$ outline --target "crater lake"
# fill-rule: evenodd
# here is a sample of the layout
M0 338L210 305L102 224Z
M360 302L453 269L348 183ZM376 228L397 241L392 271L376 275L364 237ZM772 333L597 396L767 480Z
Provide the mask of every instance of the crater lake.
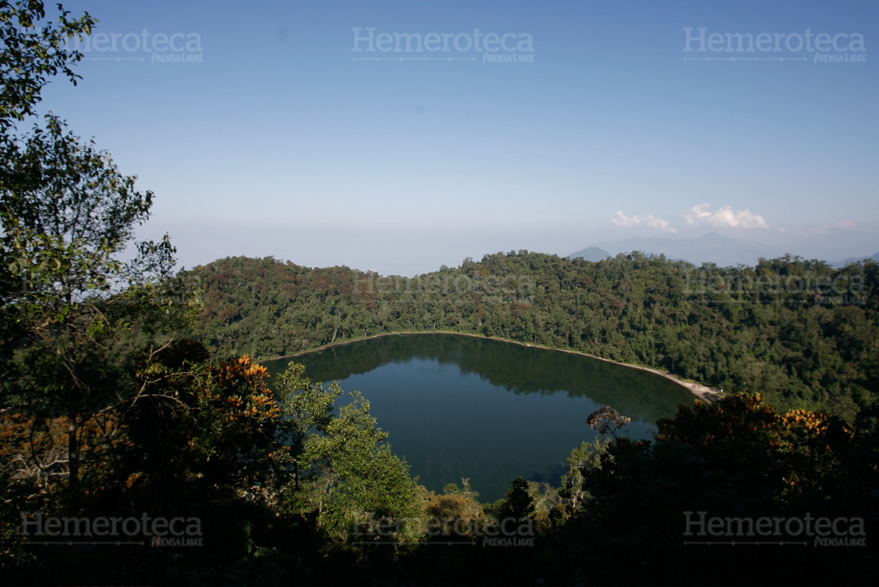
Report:
M345 343L294 357L264 362L274 380L292 362L305 364L305 376L314 382L338 381L345 392L338 403L348 403L347 393L358 389L369 402L380 427L388 433L393 452L407 460L413 476L428 489L441 492L445 485L467 478L483 503L502 498L515 477L558 484L565 469L565 461L572 449L597 436L586 423L587 416L606 404L633 420L620 433L635 439L652 437L657 419L674 415L679 405L691 405L697 398L682 386L658 374L581 355L489 339L449 334L401 334Z

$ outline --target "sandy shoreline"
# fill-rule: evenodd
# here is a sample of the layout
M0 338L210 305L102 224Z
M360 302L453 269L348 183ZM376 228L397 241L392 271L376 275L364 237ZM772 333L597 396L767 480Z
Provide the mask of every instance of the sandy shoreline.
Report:
M623 366L650 372L668 379L685 388L700 399L707 401L714 401L722 395L715 389L693 382L685 381L674 375L654 368L626 363L600 357L579 351L561 349L495 337L487 337L483 335L450 331L429 331L423 332L411 331L383 333L360 338L332 343L321 347L284 356L260 359L263 362L295 358L300 356L325 350L330 348L388 336L400 336L430 334L446 334L471 337L486 340L491 340L513 344L525 347L560 352L582 356Z

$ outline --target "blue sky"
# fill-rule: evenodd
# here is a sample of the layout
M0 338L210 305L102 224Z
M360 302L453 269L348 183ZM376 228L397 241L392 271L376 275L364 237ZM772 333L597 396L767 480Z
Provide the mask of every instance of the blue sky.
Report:
M215 1L83 1L64 3L75 14L86 10L100 20L77 72L84 77L76 87L59 79L46 89L41 107L63 116L75 132L111 152L122 172L138 175L140 188L156 192L153 217L139 234L152 239L170 232L182 266L190 267L230 255L273 256L308 266L342 265L410 276L498 251L525 249L565 255L598 242L641 236L695 237L710 232L778 245L795 254L832 259L879 252L879 82L877 78L879 5L873 1L541 2ZM505 46L476 50L473 39L492 34L508 39ZM448 51L428 51L430 34L446 34ZM363 40L369 27L392 40L389 46ZM750 35L753 51L741 50L726 35ZM761 50L754 39L768 32L780 50ZM698 42L699 28L722 39L712 48ZM422 42L407 52L405 34Z

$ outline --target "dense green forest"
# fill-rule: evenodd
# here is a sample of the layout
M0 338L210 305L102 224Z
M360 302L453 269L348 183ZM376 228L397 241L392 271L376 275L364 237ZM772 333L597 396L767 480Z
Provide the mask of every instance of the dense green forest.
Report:
M727 391L760 392L777 406L819 408L850 419L862 408L873 409L879 399L879 264L864 262L836 270L823 262L790 257L762 261L755 267L701 267L635 252L595 263L523 251L488 255L478 262L465 260L461 266L411 278L379 276L342 267L312 269L273 259L228 258L184 272L181 287L198 290L203 307L192 336L220 355L249 354L263 359L291 354L336 342L389 332L463 332L586 352L600 357L658 368Z
M879 519L879 438L876 425L876 263L853 265L837 272L821 263L784 258L748 268L699 267L633 254L595 264L526 252L492 256L414 279L386 278L342 268L313 270L269 259L228 259L176 275L171 240L136 242L134 230L149 219L154 195L118 170L109 154L74 134L57 114L36 118L41 89L57 76L75 81L74 65L83 57L63 41L90 34L95 18L62 12L53 24L40 1L0 2L0 324L0 582L4 585L142 584L146 585L743 584L873 584L878 560L873 544ZM626 434L627 419L607 405L582 419L599 438L572 449L559 486L515 478L503 500L482 504L466 480L437 494L417 485L405 460L395 455L366 397L312 381L300 364L271 375L256 359L399 330L469 332L564 348L660 367L731 390L720 402L698 402L659 422L654 439L633 441Z

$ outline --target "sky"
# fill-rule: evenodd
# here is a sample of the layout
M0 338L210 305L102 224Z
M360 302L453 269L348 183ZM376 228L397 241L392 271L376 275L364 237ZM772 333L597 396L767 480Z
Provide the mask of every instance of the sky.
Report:
M870 0L784 1L363 1L76 0L63 5L75 15L87 11L100 20L91 37L78 44L86 58L75 69L82 78L75 87L60 77L44 90L40 110L58 113L76 133L111 153L121 172L138 176L138 187L156 193L152 217L137 235L154 239L170 233L182 269L235 255L271 256L314 268L340 265L387 274L416 275L495 252L521 249L565 255L600 242L650 236L694 238L710 232L779 246L794 254L833 260L879 252L879 3Z

